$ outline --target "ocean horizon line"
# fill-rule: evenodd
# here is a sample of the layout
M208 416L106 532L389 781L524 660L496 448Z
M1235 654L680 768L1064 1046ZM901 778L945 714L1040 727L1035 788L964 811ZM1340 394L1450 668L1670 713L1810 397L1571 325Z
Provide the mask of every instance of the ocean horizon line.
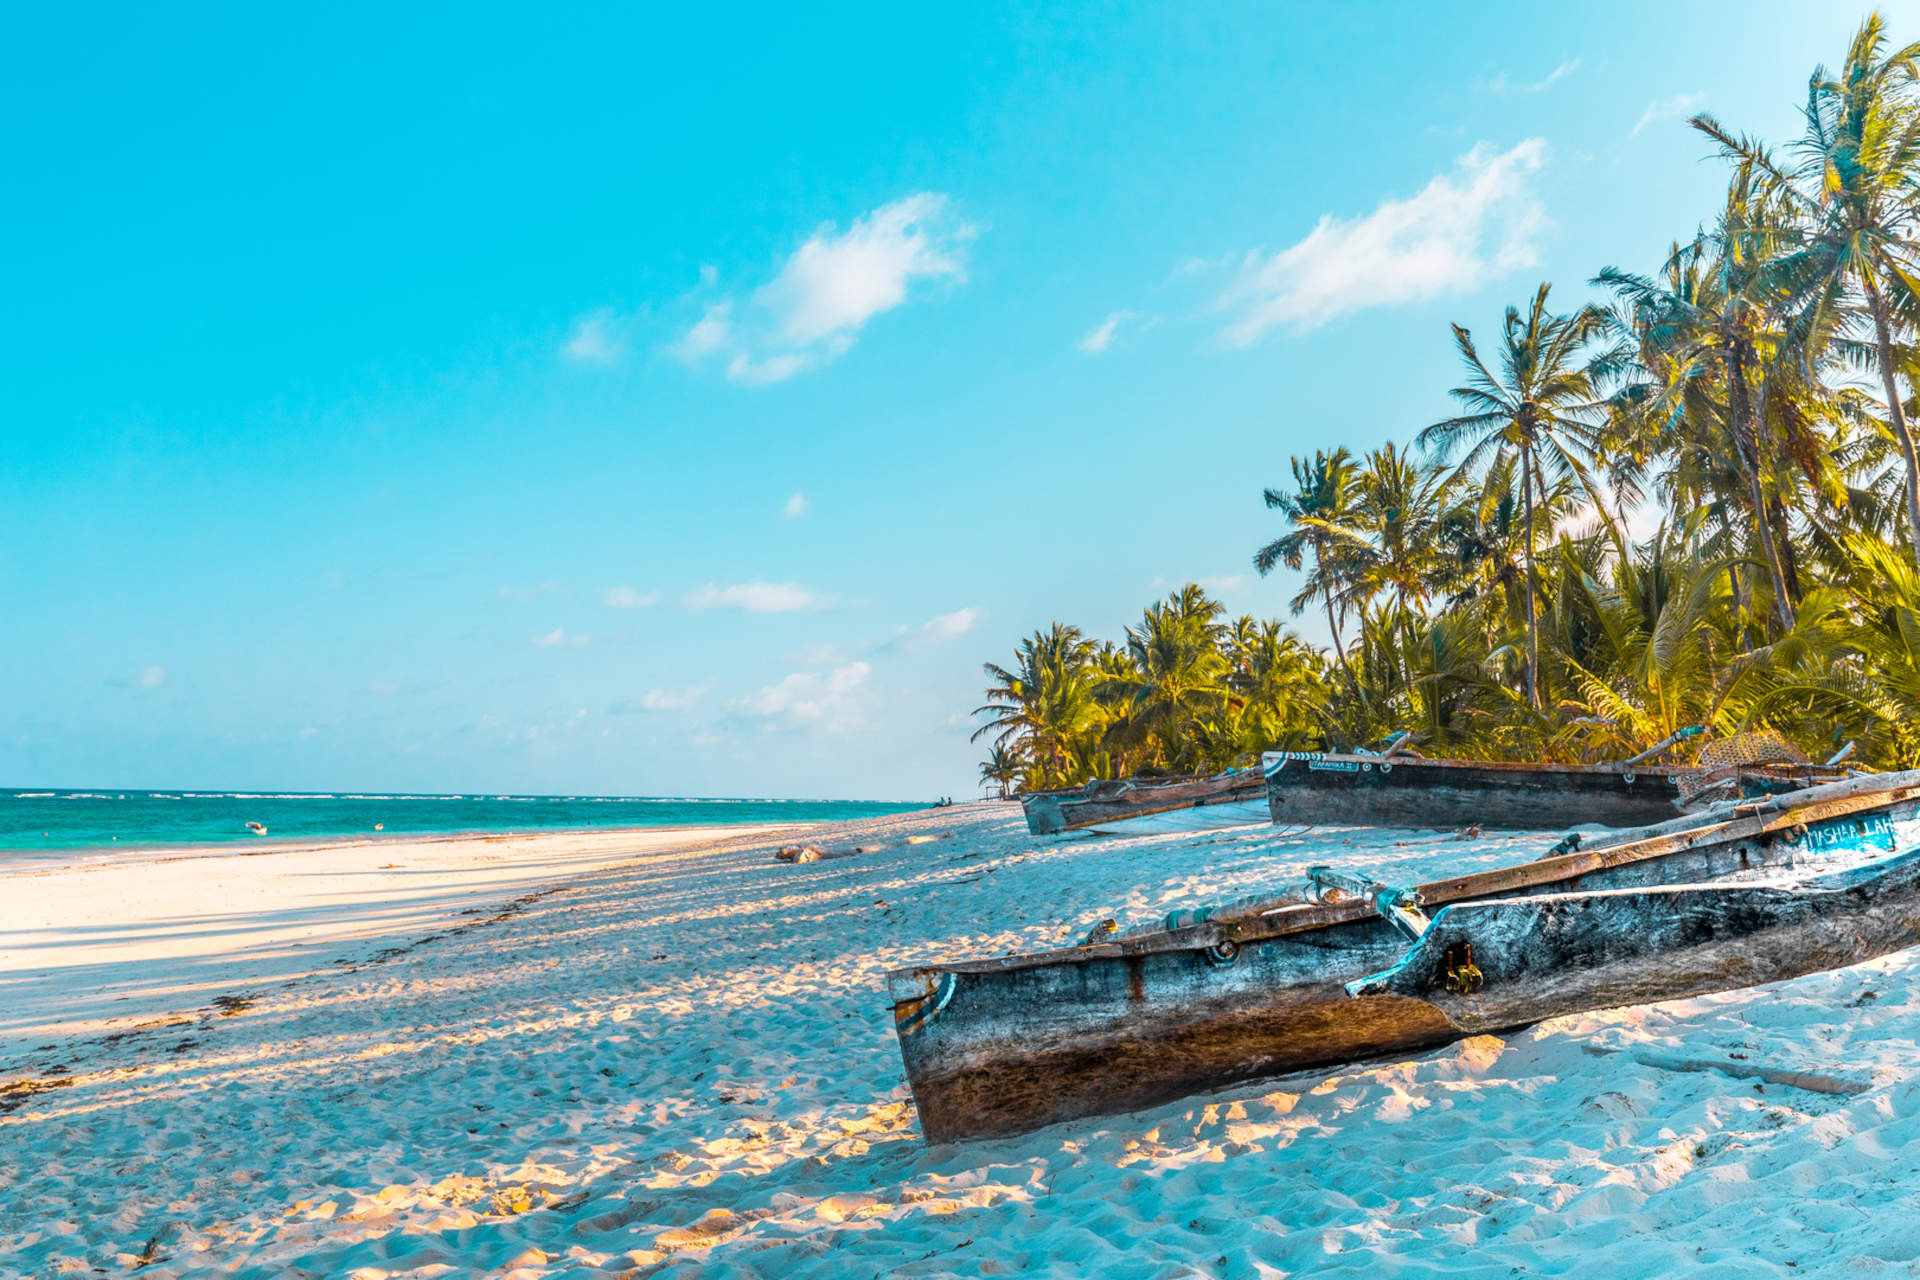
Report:
M23 857L235 845L271 848L292 841L302 844L418 837L826 822L894 814L926 807L931 801L888 801L766 797L719 797L509 793L231 791L148 788L0 788L0 856Z

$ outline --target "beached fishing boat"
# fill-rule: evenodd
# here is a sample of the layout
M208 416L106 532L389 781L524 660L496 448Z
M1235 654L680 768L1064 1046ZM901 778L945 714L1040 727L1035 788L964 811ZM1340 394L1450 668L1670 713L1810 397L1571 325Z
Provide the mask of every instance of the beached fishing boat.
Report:
M1129 1110L1238 1081L1427 1047L1575 1011L1687 997L1845 966L1920 943L1920 772L1850 779L1785 796L1729 804L1637 831L1563 841L1543 860L1398 889L1351 871L1317 869L1307 890L1233 911L1186 913L1162 929L1045 953L923 966L889 974L896 1030L925 1135L931 1142L1010 1133L1078 1117Z
M1777 794L1843 778L1847 770L1786 757L1687 765L1519 763L1428 759L1415 756L1271 751L1261 757L1270 820L1281 825L1371 825L1444 830L1471 825L1492 829L1537 829L1549 813L1557 826L1601 825L1630 828L1673 817L1682 807L1717 799ZM1745 735L1727 742L1740 745L1760 735Z
M1110 834L1153 834L1263 824L1270 820L1265 783L1260 772L1248 768L1206 777L1117 781L1095 780L1080 788L1030 793L1021 798L1030 833L1039 836L1077 829Z

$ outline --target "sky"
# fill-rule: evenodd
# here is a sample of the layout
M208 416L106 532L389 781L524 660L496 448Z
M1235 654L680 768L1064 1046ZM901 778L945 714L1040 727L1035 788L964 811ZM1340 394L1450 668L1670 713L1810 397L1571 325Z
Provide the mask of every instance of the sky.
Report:
M1684 118L1699 109L1772 141L1789 135L1815 63L1838 61L1863 12L1789 3L1550 6L1311 5L580 7L487 5L146 7L21 10L0 59L0 387L0 785L933 799L977 794L979 668L1055 618L1117 640L1153 598L1194 579L1236 611L1286 618L1295 582L1253 574L1251 554L1281 528L1259 499L1299 452L1402 441L1447 412L1457 372L1447 324L1489 329L1543 279L1571 307L1603 265L1646 270L1711 214L1725 172ZM1920 39L1919 3L1886 8L1896 39Z

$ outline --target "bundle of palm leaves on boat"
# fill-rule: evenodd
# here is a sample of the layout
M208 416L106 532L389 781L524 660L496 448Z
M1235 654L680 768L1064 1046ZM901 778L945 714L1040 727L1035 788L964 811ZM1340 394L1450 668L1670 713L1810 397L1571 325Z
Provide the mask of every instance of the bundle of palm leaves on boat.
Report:
M1537 861L1406 886L1381 883L1362 866L1319 868L1299 891L1221 911L1174 917L1145 932L1098 930L1080 946L1030 955L937 962L889 974L896 1031L926 1137L939 1141L1017 1131L1082 1116L1126 1110L1246 1079L1421 1048L1577 1011L1687 997L1840 967L1920 944L1920 771L1855 777L1777 796L1735 799L1634 831L1569 834ZM1554 812L1541 809L1533 826L1548 826Z

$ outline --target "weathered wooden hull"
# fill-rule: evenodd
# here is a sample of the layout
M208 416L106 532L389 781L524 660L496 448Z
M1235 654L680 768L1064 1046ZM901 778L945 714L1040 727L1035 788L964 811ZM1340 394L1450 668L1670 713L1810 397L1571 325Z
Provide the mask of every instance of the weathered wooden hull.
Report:
M1161 834L1193 833L1246 826L1265 826L1269 824L1268 806L1263 795L1255 795L1242 800L1187 807L1100 821L1087 829L1098 834L1135 836Z
M1167 781L1095 782L1082 789L1036 793L1023 797L1023 807L1031 835L1045 835L1080 829L1114 833L1150 833L1158 831L1191 831L1267 822L1264 779L1259 772L1248 770L1208 777Z
M1627 828L1657 822L1678 813L1678 770L1662 766L1567 765L1436 760L1313 753L1267 752L1262 759L1270 817L1276 824L1363 825L1441 829L1465 826L1526 830L1595 824Z
M928 1141L1006 1134L1072 1118L1129 1110L1246 1079L1418 1049L1567 1012L1731 989L1860 961L1920 942L1920 855L1887 855L1920 842L1920 774L1890 775L1879 792L1822 787L1750 816L1719 817L1533 863L1419 886L1426 903L1439 908L1421 941L1413 944L1363 902L1307 906L1038 955L933 966L890 974L902 1055ZM1468 943L1484 980L1471 994L1449 989L1462 946ZM1756 873L1825 876L1795 888L1720 881ZM1832 867L1875 858L1884 861L1849 873Z

